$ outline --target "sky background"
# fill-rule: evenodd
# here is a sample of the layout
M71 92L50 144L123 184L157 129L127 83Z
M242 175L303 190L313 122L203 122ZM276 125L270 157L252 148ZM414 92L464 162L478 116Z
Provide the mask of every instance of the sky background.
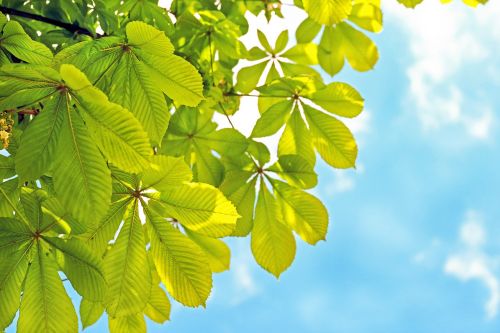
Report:
M344 81L354 85L367 100L364 114L350 123L360 144L358 170L336 171L323 164L318 165L319 185L315 191L325 203L330 213L330 225L327 241L312 247L299 241L296 260L278 281L258 267L252 258L248 239L230 241L233 253L231 271L215 276L214 292L205 311L174 306L171 321L163 327L150 325L152 332L300 332L323 333L452 332L475 333L500 331L498 308L500 304L500 216L498 167L500 160L498 129L500 75L500 59L497 55L500 44L500 2L494 0L484 8L473 9L458 2L444 6L433 0L427 0L414 11L385 0L384 32L373 37L379 47L380 59L375 70L367 73L356 73L347 67L336 77L327 80ZM275 22L266 30L261 19L256 22L272 36L291 23ZM238 125L253 125L247 120L255 109L248 100ZM285 8L285 15L301 16L291 8ZM250 35L245 42L256 41Z
M278 280L261 269L253 260L248 239L229 239L232 250L231 271L215 275L214 288L206 309L189 309L173 303L171 321L163 325L148 322L149 331L185 333L197 332L238 333L272 332L349 333L405 332L410 333L500 333L500 207L499 200L500 178L498 174L500 159L498 120L500 113L500 56L500 1L493 0L485 7L473 9L457 1L449 5L440 5L437 0L427 0L413 12L390 0L384 0L384 31L379 35L371 35L378 45L381 58L375 70L365 73L354 72L347 66L335 77L326 80L348 82L357 88L366 99L366 109L360 117L348 122L354 131L360 147L357 170L339 171L318 163L319 185L314 191L325 203L330 213L330 224L327 240L313 247L299 241L295 262ZM256 22L273 38L286 26L292 30L302 15L292 7L284 7L285 14L292 18L287 24L277 19L266 29L259 18ZM247 100L234 122L250 129L257 113L254 102ZM89 332L107 332L107 320L103 317ZM251 44L256 37L246 36L246 43ZM266 141L275 146L276 137Z

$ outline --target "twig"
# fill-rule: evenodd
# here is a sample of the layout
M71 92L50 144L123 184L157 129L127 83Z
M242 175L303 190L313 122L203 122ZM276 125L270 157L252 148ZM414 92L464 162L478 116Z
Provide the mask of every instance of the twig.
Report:
M56 26L64 29L75 34L86 35L93 37L98 37L101 35L92 33L91 31L87 29L74 24L63 22L37 14L22 11L4 6L0 6L0 12L10 15L26 18L42 22Z

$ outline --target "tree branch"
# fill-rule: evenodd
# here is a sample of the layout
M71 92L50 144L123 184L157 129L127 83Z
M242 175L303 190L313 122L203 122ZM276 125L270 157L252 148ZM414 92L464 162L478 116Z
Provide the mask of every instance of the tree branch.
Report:
M22 11L16 9L10 8L4 6L0 6L0 12L10 15L15 16L26 18L42 22L56 26L64 29L75 34L86 35L93 37L96 37L91 31L87 29L74 24L67 23L63 22L36 14Z

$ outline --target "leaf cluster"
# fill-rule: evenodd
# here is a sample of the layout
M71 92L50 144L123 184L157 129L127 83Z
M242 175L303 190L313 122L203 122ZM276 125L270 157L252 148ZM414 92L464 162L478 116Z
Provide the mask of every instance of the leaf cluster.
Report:
M83 328L93 324L106 312L111 332L145 332L145 316L158 323L168 321L172 299L188 307L205 306L212 289L212 274L230 269L230 250L223 238L249 236L253 255L258 264L277 278L293 263L297 238L312 245L326 238L329 218L324 204L310 192L318 183L315 167L318 156L333 168L355 168L359 148L343 119L359 116L365 103L357 89L344 82L324 83L322 72L335 76L347 63L357 72L373 69L379 57L376 45L366 34L382 31L380 0L296 0L293 4L308 14L293 37L286 29L273 42L261 31L256 32L260 45L249 49L239 39L250 30L246 15L263 15L268 19L283 17L281 1L223 0L174 0L169 8L160 7L156 1L114 0L34 1L1 0L0 16L0 139L5 150L0 155L0 331L9 326L18 312L17 328L19 332L76 332L79 328L78 317L63 283L69 283L82 298L79 311ZM259 118L248 136L236 127L221 128L215 120L218 115L231 119L246 96L258 99ZM280 136L277 151L270 152L260 139L274 135ZM399 1L410 7L420 1Z

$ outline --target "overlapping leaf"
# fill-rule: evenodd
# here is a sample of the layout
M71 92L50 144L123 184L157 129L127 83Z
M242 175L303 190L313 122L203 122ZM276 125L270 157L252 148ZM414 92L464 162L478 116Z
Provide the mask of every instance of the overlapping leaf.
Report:
M0 279L1 308L0 313L0 330L8 326L19 308L18 331L67 332L77 332L78 328L77 317L70 299L67 295L57 270L63 270L71 283L82 296L96 300L103 299L107 286L99 259L92 254L89 249L74 239L63 240L57 237L58 233L54 233L57 227L41 208L47 194L41 190L31 192L23 191L20 203L13 203L21 213L17 215L17 219L9 218L0 219L0 264L1 268ZM62 318L52 315L55 313L63 314ZM24 293L20 302L21 289Z
M339 72L344 67L344 58L348 61L352 68L359 71L366 71L374 68L379 56L376 45L362 32L346 22L349 21L361 28L373 32L380 32L382 28L382 13L380 7L380 0L321 0L315 1L306 0L302 1L304 9L309 15L297 29L296 35L298 43L307 43L312 41L321 30L321 26L325 25L318 46L318 61L322 68L332 76Z
M57 63L74 63L87 74L91 82L108 94L111 101L118 103L132 112L144 127L154 145L159 145L167 127L170 116L168 104L163 94L169 96L175 103L192 106L196 106L203 98L201 78L196 69L185 60L173 54L173 46L163 32L138 20L127 24L126 29L127 40L111 37L102 38L99 40L79 43L66 49L57 55L55 59ZM95 66L98 61L99 65Z
M224 171L222 164L218 158L214 155L213 151L223 156L228 155L236 155L244 153L248 144L246 138L235 129L226 129L216 130L217 124L211 120L212 114L203 113L195 109L189 108L180 108L174 115L170 123L168 131L163 141L161 153L176 156L183 156L188 164L193 166L195 180L216 186L220 185L223 179Z
M32 40L28 34L27 35L22 26L16 21L7 21L6 17L0 12L0 41L0 65L3 65L12 62L7 54L10 54L16 58L28 63L44 65L49 65L53 59L53 55L49 48L42 43Z
M7 65L0 72L0 83L3 93L0 97L0 108L5 109L9 108L38 107L38 103L43 103L44 107L40 115L36 117L21 137L21 146L16 155L16 170L22 180L36 180L46 173L53 172L55 190L61 202L77 220L84 221L102 217L107 209L111 194L111 176L102 153L111 162L128 171L139 171L147 165L149 157L152 153L147 136L138 121L126 110L115 104L109 102L104 94L92 86L83 74L71 65L62 65L59 73L48 67L31 67L24 65Z
M273 134L286 125L278 146L278 155L300 155L306 162L314 167L315 161L313 146L327 163L338 168L347 168L355 166L357 155L357 145L349 129L339 120L328 114L332 113L344 117L355 117L363 110L363 99L354 88L344 83L335 82L325 85L309 77L292 79L284 78L259 88L262 98L279 94L283 96L281 101L268 107L257 122L252 135L257 137Z

